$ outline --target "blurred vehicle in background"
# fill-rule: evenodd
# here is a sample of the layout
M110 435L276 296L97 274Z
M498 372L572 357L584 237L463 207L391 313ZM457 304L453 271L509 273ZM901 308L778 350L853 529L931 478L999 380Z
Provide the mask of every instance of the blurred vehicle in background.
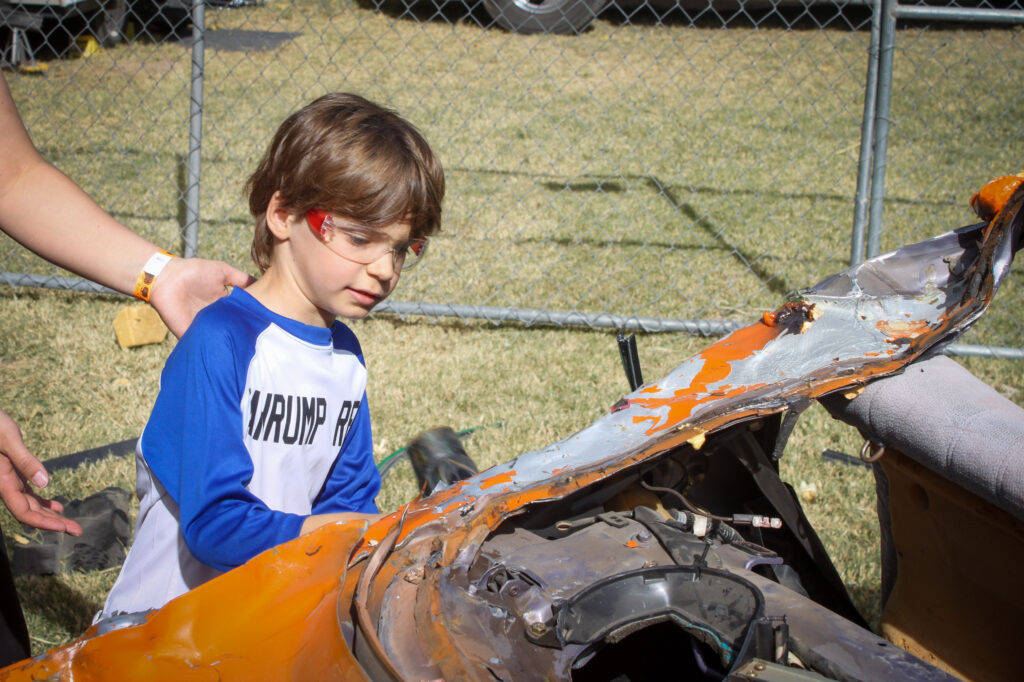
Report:
M586 30L612 0L484 0L483 4L495 22L507 30L520 33L543 33L572 34Z
M618 7L624 17L641 10L663 16L673 12L684 11L695 18L709 12L759 10L769 9L773 7L824 4L837 4L832 0L483 0L483 4L496 23L509 31L527 34L537 33L576 34L585 31L602 12ZM855 0L841 4L868 4L871 0Z
M617 7L623 17L628 17L639 11L645 11L661 17L674 12L685 12L690 17L719 16L724 26L731 18L748 12L763 13L780 8L794 8L797 15L815 5L846 8L853 6L869 7L874 4L873 0L483 0L484 7L498 25L510 31L527 34L536 33L577 34L586 30L601 13ZM1024 8L1019 0L909 0L898 4L943 7L949 9L1008 9L1020 11Z
M190 24L190 0L19 0L15 2L0 0L0 63L5 68L32 70L38 68L37 58L62 57L75 47L83 54L97 47L109 47L137 36L143 36L158 41L168 36L179 36Z

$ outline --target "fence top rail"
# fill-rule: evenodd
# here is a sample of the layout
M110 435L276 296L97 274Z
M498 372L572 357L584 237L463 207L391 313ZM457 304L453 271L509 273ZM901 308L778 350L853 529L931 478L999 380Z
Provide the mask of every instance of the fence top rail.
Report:
M897 4L894 12L896 19L926 20L956 22L969 22L1015 24L1024 24L1024 11L985 8L933 7L917 5L907 5Z

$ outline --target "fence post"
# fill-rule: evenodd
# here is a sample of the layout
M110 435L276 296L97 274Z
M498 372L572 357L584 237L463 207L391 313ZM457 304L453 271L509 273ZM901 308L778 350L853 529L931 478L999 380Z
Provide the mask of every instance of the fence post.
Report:
M893 76L894 49L897 0L881 0L880 34L878 64L878 85L876 119L874 131L873 168L870 194L871 198L867 240L867 258L872 258L880 254L881 225L885 188L885 177L887 157L887 147Z
M851 245L850 266L856 265L864 260L865 226L867 218L868 200L871 184L872 151L874 144L875 122L878 88L878 70L882 0L875 0L872 15L870 39L868 53L868 65L865 84L861 139L859 155L853 226L851 237Z
M198 252L198 234L201 170L202 125L205 45L205 0L192 0L191 14L193 27L189 128L189 148L187 161L186 182L184 240L184 257L195 257Z

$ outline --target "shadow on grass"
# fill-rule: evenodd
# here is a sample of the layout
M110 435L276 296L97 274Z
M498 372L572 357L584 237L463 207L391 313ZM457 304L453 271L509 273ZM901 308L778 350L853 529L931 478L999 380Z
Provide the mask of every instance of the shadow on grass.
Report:
M676 212L688 219L695 226L701 230L717 244L717 249L727 252L744 268L753 274L769 292L782 296L787 294L795 288L779 273L771 271L762 264L763 254L756 254L728 240L724 231L689 203L681 201L668 184L653 176L634 175L619 177L644 183L659 196L668 200ZM620 181L598 177L592 180L580 182L565 182L549 181L541 183L547 190L554 191L616 193L624 193L627 187ZM686 249L675 244L642 240L616 239L616 243L631 246L651 246L676 249ZM747 193L753 195L754 190L726 191L717 188L691 187L689 191L699 194L727 194ZM827 197L817 194L785 194L787 198L797 197L840 201L846 198L838 195ZM781 199L783 194L776 194Z
M733 244L724 237L724 232L713 223L698 213L691 204L678 201L670 190L666 188L661 191L674 204L677 211L692 220L693 224L705 231L722 248L729 251L733 258L760 280L767 290L778 295L785 295L794 289L779 273L773 273L766 269L759 261L761 256L752 253L738 245Z
M46 622L53 629L58 629L76 636L90 626L97 611L102 607L102 603L89 598L66 584L60 575L50 576L16 576L16 583L23 610L28 618L34 616Z

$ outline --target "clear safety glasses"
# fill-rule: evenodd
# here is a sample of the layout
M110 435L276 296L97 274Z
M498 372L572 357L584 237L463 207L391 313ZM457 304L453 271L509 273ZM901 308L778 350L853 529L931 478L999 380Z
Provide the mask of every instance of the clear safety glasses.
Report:
M305 216L312 231L321 238L322 242L336 254L348 260L362 264L374 263L387 253L391 253L395 270L408 269L417 263L425 253L427 245L426 238L395 244L391 243L384 234L372 229L353 225L338 225L331 214L317 209L310 209Z

